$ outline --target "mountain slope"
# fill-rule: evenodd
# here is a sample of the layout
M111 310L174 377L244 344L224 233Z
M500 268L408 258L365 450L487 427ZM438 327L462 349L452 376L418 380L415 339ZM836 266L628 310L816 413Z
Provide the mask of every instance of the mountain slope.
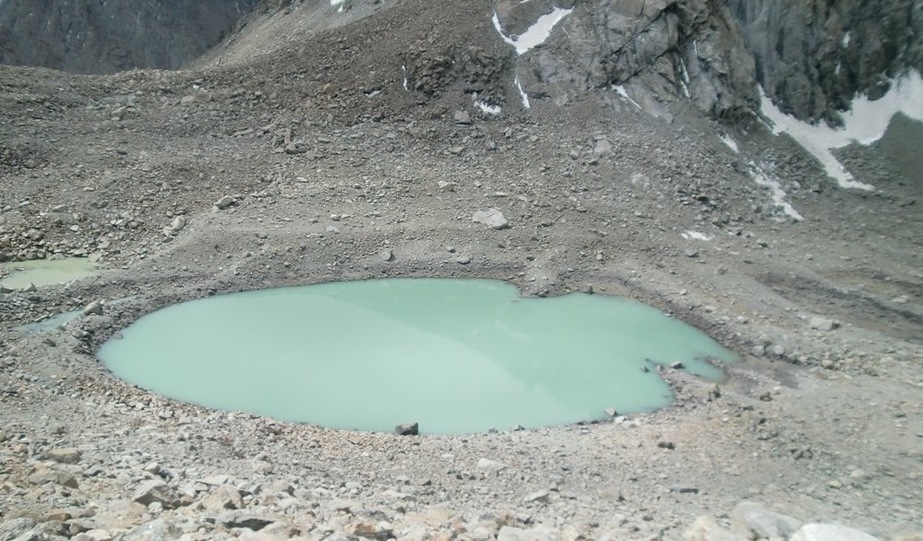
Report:
M197 57L217 43L234 28L240 18L253 9L257 0L209 0L190 2L179 0L153 1L117 0L6 0L0 4L0 63L44 67L79 73L109 73L135 68L159 68L174 69Z

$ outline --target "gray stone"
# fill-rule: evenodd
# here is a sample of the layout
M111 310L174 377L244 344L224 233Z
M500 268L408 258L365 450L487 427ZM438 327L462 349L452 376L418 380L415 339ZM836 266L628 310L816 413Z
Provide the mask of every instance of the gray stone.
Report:
M50 484L55 484L71 488L78 488L78 484L76 478L71 474L65 471L48 469L43 469L34 473L27 478L29 482L36 485Z
M238 512L228 512L215 517L215 524L230 528L247 528L254 531L257 531L275 522L272 518Z
M32 529L37 524L34 520L30 518L24 517L13 519L0 523L0 541L9 541L17 538Z
M121 541L169 541L177 539L182 535L182 531L174 524L163 519L157 519L139 526L127 532L121 537Z
M547 490L541 490L529 494L524 497L523 501L527 503L536 502L547 503L550 498L550 492Z
M400 424L395 427L395 434L403 436L415 435L419 435L419 427L418 423L414 422L412 423L408 423Z
M733 531L752 537L765 538L787 538L802 526L801 522L792 517L774 512L755 502L742 502L734 510L731 515Z
M98 301L93 301L86 306L83 310L83 315L103 315L103 306L102 302Z
M187 223L185 216L177 216L172 220L170 225L170 229L172 233L177 233L183 229L184 229Z
M226 510L243 509L244 503L241 494L236 488L230 485L220 485L202 500L202 504L206 509L219 511Z
M215 207L220 210L225 210L237 202L233 197L229 196L224 196L214 203Z
M454 119L457 124L466 125L471 125L471 118L468 112L463 110L459 110L454 113Z
M45 454L48 459L57 462L67 464L73 464L78 462L81 458L81 454L79 450L75 448L60 448L47 451Z
M509 227L509 223L500 211L494 208L489 208L486 210L479 210L473 214L472 221L486 225L491 229L500 230Z
M612 146L610 142L606 139L603 139L596 141L593 152L598 155L604 155L610 153L612 150Z
M496 461L484 458L480 458L477 464L477 468L483 470L496 472L509 468L506 464Z
M381 522L375 523L363 521L347 526L346 531L352 538L369 539L379 541L386 541L394 537L394 531L390 524L386 522Z
M720 525L715 517L708 515L704 515L698 517L694 523L684 531L681 537L681 541L749 541L749 537L733 533Z
M135 502L147 506L155 502L160 504L166 509L172 509L181 506L182 503L176 491L164 482L159 480L149 480L140 484L133 494L132 499Z
M826 318L816 316L810 318L808 322L810 328L816 330L828 332L833 330L839 327L839 322Z
M499 531L497 535L497 541L559 541L563 537L555 530L541 526L529 529L525 529L508 526L503 526Z
M862 531L837 524L828 524L812 523L802 527L791 537L790 541L879 541L878 539Z
M380 256L382 260L386 262L390 262L394 260L395 258L393 251L390 249L385 249L380 252Z

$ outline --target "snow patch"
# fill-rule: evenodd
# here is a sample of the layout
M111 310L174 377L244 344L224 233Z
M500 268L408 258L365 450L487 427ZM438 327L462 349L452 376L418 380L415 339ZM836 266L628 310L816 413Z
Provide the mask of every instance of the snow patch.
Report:
M739 148L737 142L733 138L728 135L721 134L719 137L723 143L731 149L734 153L739 153Z
M711 241L715 237L696 231L689 230L680 234L684 239L691 240Z
M549 37L554 26L574 10L573 8L565 9L556 7L551 13L542 16L522 34L514 37L505 35L502 30L498 15L495 11L491 19L495 28L505 42L511 45L515 48L518 55L521 55L533 48L543 43Z
M409 91L408 81L407 76L407 72L406 65L402 65L401 67L403 76L403 88L408 91Z
M851 40L851 37L850 32L847 31L844 35L841 43L843 48L848 47L848 46Z
M619 93L617 94L628 101L632 104L639 109L643 108L629 96L626 90L623 85L613 85L612 89Z
M480 100L475 100L475 105L483 112L487 114L494 115L499 115L503 109L499 106L489 104Z
M679 60L680 64L682 79L680 82L685 96L690 99L690 92L688 88L688 84L690 80L686 65L683 59L681 57Z
M517 74L515 78L514 83L518 90L520 94L522 102L524 108L529 109L531 108L528 96L523 89Z
M786 199L787 195L778 180L771 178L752 162L750 162L750 173L755 182L759 185L768 188L772 199L775 205L781 209L786 215L798 221L802 221L803 218Z
M837 180L840 187L870 190L873 186L857 181L836 158L831 151L855 143L866 145L873 143L883 136L893 116L900 112L912 119L923 122L923 78L918 72L912 71L907 75L893 81L889 90L882 98L872 101L866 96L860 96L853 100L850 110L842 114L843 128L833 128L823 124L813 125L799 120L782 112L765 94L761 87L761 112L772 124L771 128L774 134L786 133L820 161L828 175Z

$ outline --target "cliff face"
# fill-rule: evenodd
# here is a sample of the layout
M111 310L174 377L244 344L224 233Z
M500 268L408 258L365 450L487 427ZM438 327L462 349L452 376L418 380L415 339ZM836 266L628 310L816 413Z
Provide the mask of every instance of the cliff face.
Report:
M254 8L256 0L26 0L0 0L0 63L19 65L40 66L80 73L109 73L139 67L174 69L202 54L234 28L240 18Z
M923 1L910 0L726 0L726 4L740 24L740 30L748 50L755 60L756 76L768 95L784 110L801 118L837 120L836 111L845 107L856 93L868 94L873 99L888 90L888 79L899 76L908 67L923 72Z
M561 25L565 32L520 59L518 76L536 97L550 96L563 101L574 88L603 90L614 87L628 88L636 102L656 115L664 102L687 98L713 118L732 119L758 108L757 83L785 111L804 119L838 121L838 115L859 92L874 98L887 92L889 80L912 68L923 72L923 3L918 0L594 0L586 2L535 0L522 4L516 0L498 0L496 13L504 31L514 36L540 15L555 8L574 8Z
M735 21L720 0L598 0L572 3L573 11L562 23L564 39L556 38L521 61L529 66L520 70L519 77L535 96L547 95L566 100L567 86L572 83L584 90L596 89L603 91L628 86L635 101L650 112L662 114L661 102L688 96L702 111L714 117L729 118L750 110L757 98L752 57L748 53ZM520 18L533 19L539 0L520 5L517 0L499 0L497 13L503 29L513 34L524 25Z

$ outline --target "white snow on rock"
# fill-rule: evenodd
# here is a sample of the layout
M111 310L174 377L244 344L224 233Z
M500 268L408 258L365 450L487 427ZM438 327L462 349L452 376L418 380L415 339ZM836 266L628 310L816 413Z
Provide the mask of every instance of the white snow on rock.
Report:
M517 74L514 83L518 90L520 94L522 102L524 108L530 109L530 102L527 94L523 89Z
M409 91L408 81L407 77L407 73L406 65L401 66L403 78L403 87L404 89Z
M802 221L803 218L786 199L787 193L783 190L779 181L772 178L761 169L750 161L750 173L756 183L761 186L768 188L772 199L775 205L781 209L786 215L798 221Z
M689 230L680 234L684 239L691 240L711 241L715 237L696 231Z
M719 136L722 142L731 149L734 153L739 153L739 148L736 141L729 135L721 134Z
M630 97L623 85L613 85L613 89L618 93L618 95L625 99L639 109L643 109L640 105Z
M480 100L475 100L475 105L483 112L487 114L494 115L499 115L503 109L500 106L492 105Z
M850 110L842 114L844 125L840 128L833 128L824 124L812 125L784 113L760 90L762 103L760 112L771 122L773 134L786 133L820 161L828 175L836 180L840 187L871 190L872 186L856 180L833 155L832 150L844 147L854 143L868 145L882 138L894 114L901 113L912 119L923 122L923 77L916 71L893 81L890 90L880 99L873 101L862 95L852 102Z
M552 12L539 17L537 21L522 34L514 37L505 35L502 30L497 13L493 13L492 20L495 28L505 42L513 46L518 54L520 55L541 44L549 37L554 26L574 10L573 8L565 9L556 7Z
M566 9L555 7L553 11L542 16L520 36L508 36L503 32L497 12L493 13L492 20L494 27L503 40L515 48L517 55L521 55L546 41L550 35L555 25L572 12L574 8ZM529 109L531 104L517 76L514 83L520 94L524 108ZM529 0L522 0L521 3L527 2Z

